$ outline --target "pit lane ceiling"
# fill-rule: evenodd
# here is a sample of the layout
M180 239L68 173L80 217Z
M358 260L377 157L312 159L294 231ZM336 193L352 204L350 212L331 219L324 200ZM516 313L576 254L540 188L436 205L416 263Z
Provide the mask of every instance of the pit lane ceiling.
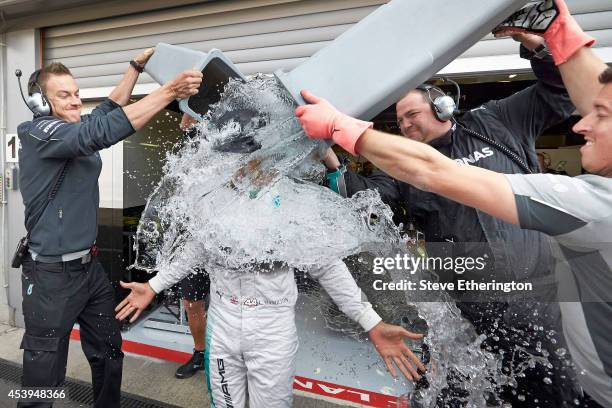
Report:
M49 27L42 30L44 61L61 60L69 67L78 79L85 98L105 97L119 80L126 67L126 62L142 49L164 41L202 51L218 47L246 74L261 72L270 73L279 68L289 71L387 1L380 0L230 0L201 2L174 7ZM495 39L489 34L441 72L454 76L526 71L530 68L527 62L518 58L516 44L510 39ZM612 62L612 0L566 0L581 26L597 39L597 52L608 62ZM147 74L141 76L135 92L145 94L158 87ZM104 3L87 6L103 8ZM409 52L409 40L405 48Z

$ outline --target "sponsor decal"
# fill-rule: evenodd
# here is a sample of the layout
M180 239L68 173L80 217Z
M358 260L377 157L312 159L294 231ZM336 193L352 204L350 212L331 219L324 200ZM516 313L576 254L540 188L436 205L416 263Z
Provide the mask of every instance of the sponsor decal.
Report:
M466 157L454 159L457 162L461 164L473 164L477 162L482 159L493 156L495 154L490 147L485 147L480 150L474 152Z
M48 133L51 135L53 135L59 127L63 126L65 123L65 122L57 120L58 121L53 121L49 124L43 129L43 132Z
M385 395L380 393L364 390L354 388L317 380L303 377L294 376L294 390L300 391L351 402L357 403L362 406L375 407L384 407L397 406L398 402L398 398L393 396Z
M51 120L43 120L37 123L35 126L43 132L47 134L52 135L62 126L66 124L66 122L62 120L53 119Z
M290 300L286 297L275 299L261 299L253 297L239 297L235 295L229 295L229 303L236 305L241 304L247 307L255 307L265 305L277 305L288 304ZM222 300L223 294L216 290L216 294L219 296L219 300Z
M258 306L259 302L258 301L256 298L248 297L250 298L245 298L243 304L248 307L253 307Z
M217 359L217 364L218 372L220 376L220 382L219 382L221 390L222 390L226 408L234 408L231 395L229 391L227 380L225 376L224 362L223 359Z
M254 307L264 305L280 305L285 304L289 302L289 299L285 297L284 298L276 299L269 299L261 300L256 298L248 297L250 298L245 298L245 299L242 304L248 307Z
M47 125L50 121L51 120L42 120L38 122L37 122L35 126L37 128L41 130L43 130Z
M266 300L262 303L264 304L269 305L278 305L285 304L289 302L289 299L285 297L285 298L278 299L274 300Z
M469 112L473 112L481 110L487 110L487 108L483 105L480 106L476 108L474 108Z

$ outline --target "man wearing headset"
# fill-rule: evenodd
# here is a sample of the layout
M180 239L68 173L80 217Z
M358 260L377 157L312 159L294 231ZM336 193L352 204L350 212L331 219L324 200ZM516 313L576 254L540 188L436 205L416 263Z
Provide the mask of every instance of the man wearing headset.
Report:
M412 222L424 232L429 256L485 257L488 266L481 272L467 272L460 276L442 276L446 281L459 278L488 282L492 276L498 281L539 282L540 291L529 299L489 301L472 292L457 295L458 305L465 317L472 322L479 333L487 335L485 346L504 355L505 370L515 370L529 358L521 350L526 349L537 356L542 354L534 348L539 344L554 365L553 384L542 383L541 377L550 377L548 368L541 366L525 369L525 377L518 377L518 388L505 387L503 397L517 406L561 406L561 401L571 400L572 387L563 387L566 362L554 353L564 338L558 333L551 335L550 330L560 331L558 304L537 301L554 298L555 290L553 275L554 265L549 238L538 232L522 230L479 211L462 205L435 194L419 190L382 172L376 172L368 178L340 168L340 162L330 148L325 161L331 186L339 186L338 191L348 196L365 189L377 189L384 201L393 207L405 207ZM538 83L505 99L488 102L466 113L458 120L453 119L454 101L439 88L425 84L407 93L396 105L397 120L402 135L406 138L427 144L457 162L507 173L540 172L534 142L542 131L568 118L575 109L541 37L519 33L514 38L521 43L520 56L529 59ZM452 383L449 398L454 397ZM522 345L527 340L531 348Z
M177 98L184 98L196 94L202 79L202 73L187 70L138 102L128 105L128 101L138 77L154 50L149 48L132 60L121 81L106 100L96 107L90 115L81 115L82 104L76 82L69 70L62 63L53 63L34 73L28 85L28 107L34 114L34 119L18 125L18 134L21 144L20 159L20 185L25 208L25 223L29 241L29 248L22 260L22 281L23 311L26 329L21 345L23 350L23 387L59 387L65 378L70 332L75 322L79 322L82 347L92 369L94 407L119 407L123 357L119 326L114 318L114 291L100 263L96 258L97 211L99 203L98 180L102 165L98 151L121 141L142 127L157 113ZM50 407L52 402L20 401L19 406Z

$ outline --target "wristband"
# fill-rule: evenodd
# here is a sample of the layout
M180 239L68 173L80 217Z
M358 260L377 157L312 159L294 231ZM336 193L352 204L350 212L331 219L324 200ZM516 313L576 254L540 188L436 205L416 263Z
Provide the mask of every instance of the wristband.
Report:
M335 171L328 171L326 174L326 179L328 187L333 191L337 193L346 198L347 197L347 193L345 181L343 176L347 169L343 166L339 166Z
M542 59L550 55L550 52L548 48L545 44L541 44L533 50L533 54L535 58Z
M528 60L536 59L541 60L550 55L550 50L545 44L541 44L533 50L529 49L523 45L521 45L519 54L521 58Z
M132 60L128 63L139 73L142 73L144 70L144 65L139 64L139 63L134 60Z

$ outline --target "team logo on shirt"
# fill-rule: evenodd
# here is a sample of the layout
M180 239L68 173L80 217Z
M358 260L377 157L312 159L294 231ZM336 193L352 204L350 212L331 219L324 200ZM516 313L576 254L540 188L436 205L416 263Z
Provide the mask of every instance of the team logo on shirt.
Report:
M65 121L57 119L52 119L50 120L43 120L36 123L35 127L42 131L42 132L51 136L61 127L67 124Z
M490 147L485 147L480 150L474 152L466 157L454 159L457 162L461 164L473 164L477 162L482 159L493 156L495 154Z
M263 299L263 300L251 297L244 298L243 305L249 307L255 307L263 305L273 305L271 306L286 304L284 303L289 303L289 298L285 297L277 299Z

